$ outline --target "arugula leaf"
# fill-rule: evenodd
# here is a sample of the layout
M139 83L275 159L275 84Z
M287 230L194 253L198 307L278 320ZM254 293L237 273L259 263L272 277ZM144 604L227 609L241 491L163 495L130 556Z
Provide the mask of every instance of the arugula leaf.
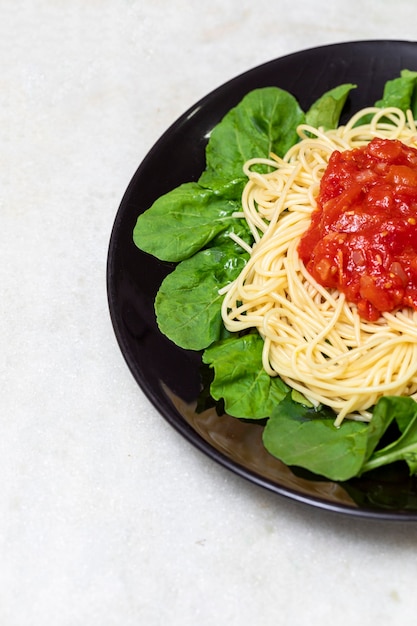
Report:
M221 314L221 304L223 296L219 295L219 289L236 278L244 267L248 257L246 253L237 254L232 245L223 247L209 248L199 252L178 264L176 268L163 281L156 296L155 305L158 325L162 333L183 349L200 350L205 348L221 336L223 325Z
M382 98L375 103L375 106L380 107L397 107L405 112L411 108L414 114L417 114L415 99L414 94L417 83L417 72L405 69L401 71L400 76L386 82L384 89Z
M207 245L218 233L232 227L236 219L231 217L233 212L241 209L240 203L224 198L219 191L204 188L196 183L185 183L157 199L153 205L138 218L133 234L134 243L142 250L151 254L164 261L177 262L190 257L196 252Z
M255 157L268 157L271 151L282 157L292 145L298 141L297 126L304 121L304 114L297 101L290 93L276 87L267 87L254 90L248 93L237 106L230 110L219 124L212 131L206 151L206 160L207 166L199 180L200 185L212 188L220 181L233 181L242 191L245 180L241 169L246 160Z
M337 429L334 425L335 416L330 410L324 409L318 412L313 409L294 402L288 394L275 408L265 427L263 434L263 442L266 449L274 456L278 458L286 464L302 467L332 480L346 480L356 475L360 472L366 455L368 427L365 423L347 420Z
M288 393L289 389L279 377L271 378L262 367L262 359L263 339L257 334L248 334L237 338L233 337L216 343L206 349L203 354L203 362L214 368L214 378L211 384L211 394L215 400L224 399L225 409L228 414L239 418L262 419L269 416L275 405Z
M310 107L306 114L306 123L316 128L322 127L326 130L332 129L337 127L343 107L349 94L352 89L356 88L356 85L348 83L341 85L326 92Z

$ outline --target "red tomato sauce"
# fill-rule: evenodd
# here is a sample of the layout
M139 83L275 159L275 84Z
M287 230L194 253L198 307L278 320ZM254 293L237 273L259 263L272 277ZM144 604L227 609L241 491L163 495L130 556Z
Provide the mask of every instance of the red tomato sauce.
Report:
M417 150L397 140L373 139L367 146L351 150L333 152L321 181L317 204L317 208L313 211L311 225L300 241L298 252L309 273L324 287L335 288L344 293L348 301L357 305L360 316L369 321L376 321L382 312L388 312L403 307L411 307L417 310Z

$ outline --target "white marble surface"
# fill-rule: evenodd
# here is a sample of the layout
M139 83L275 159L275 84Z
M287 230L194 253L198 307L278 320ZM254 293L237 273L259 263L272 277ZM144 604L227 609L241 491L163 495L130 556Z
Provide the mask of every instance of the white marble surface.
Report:
M300 505L261 490L216 465L186 442L160 417L136 385L118 349L108 315L105 285L106 249L118 204L137 165L167 126L200 97L242 71L279 56L316 45L359 39L415 39L415 6L412 0L370 2L330 0L238 0L201 2L180 0L0 0L0 159L1 340L0 451L0 626L272 625L395 624L415 621L416 525L350 519Z

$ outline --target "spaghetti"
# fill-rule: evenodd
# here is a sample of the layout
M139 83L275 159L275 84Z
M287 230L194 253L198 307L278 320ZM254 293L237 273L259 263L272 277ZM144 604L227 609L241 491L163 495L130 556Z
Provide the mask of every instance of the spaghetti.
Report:
M369 321L360 317L355 305L349 303L341 292L324 288L312 278L299 258L297 250L301 237L309 228L322 176L334 151L350 150L367 144L375 137L399 140L409 146L417 146L417 131L412 115L395 108L381 109L372 107L361 110L344 126L328 132L302 124L298 130L300 141L291 148L282 159L272 154L269 159L252 159L243 166L248 179L242 198L242 212L234 214L238 218L245 218L254 238L249 261L237 279L225 288L222 309L224 324L229 331L236 332L256 328L264 340L263 366L270 376L279 376L290 386L300 392L315 405L322 403L332 408L337 415L335 424L339 425L345 417L369 421L371 408L382 395L405 395L417 398L417 311L407 308L382 314L377 321ZM268 173L260 173L260 166L267 167Z

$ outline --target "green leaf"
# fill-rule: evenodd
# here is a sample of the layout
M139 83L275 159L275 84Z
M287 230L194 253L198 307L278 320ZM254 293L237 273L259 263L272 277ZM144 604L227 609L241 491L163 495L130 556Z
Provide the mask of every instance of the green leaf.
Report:
M236 254L238 255L242 254L242 247L232 239L230 237L231 233L238 236L250 247L253 245L253 236L245 220L234 218L232 222L222 231L214 237L210 243L210 247L221 247L232 246L234 249Z
M416 115L414 94L417 82L417 72L405 69L401 71L400 76L386 82L385 84L382 98L375 103L375 106L380 107L395 107L399 108L405 112L409 109L414 109L413 113Z
M395 420L396 412L392 410L392 402L386 397L382 397L377 403L374 408L371 421L369 422L367 448L365 458L366 459L370 458L383 436L389 427ZM403 398L395 398L395 403L398 399L400 408L401 407Z
M316 128L322 127L326 130L332 129L337 127L343 107L349 94L352 89L356 88L356 85L350 83L343 84L326 92L312 105L306 114L306 123Z
M328 409L315 410L294 402L288 394L275 408L264 430L263 441L267 450L288 465L298 466L332 480L346 480L382 466L403 460L408 464L410 473L417 473L417 403L409 397L382 397L375 407L371 423L367 423L345 420L339 428L334 427L334 414ZM382 437L394 422L399 422L405 431L398 439L382 449L375 450Z
M157 199L153 205L138 218L133 234L134 242L140 249L153 255L161 260L175 262L188 258L205 246L220 232L231 228L235 220L231 216L234 211L241 210L240 202L235 202L224 198L220 192L204 188L196 183L186 183Z
M220 180L232 182L238 188L242 189L245 180L242 169L243 165L248 159L256 157L268 157L271 151L282 157L292 145L298 141L297 126L304 121L304 114L294 97L286 91L275 87L267 87L250 91L238 105L229 111L218 125L212 131L206 151L207 168L200 178L199 183L203 186L211 188Z
M406 397L383 397L376 405L371 423L379 417L380 413L390 416L390 421L395 419L403 432L399 438L382 449L376 451L364 465L362 469L362 473L378 467L398 461L404 461L408 464L410 473L417 473L417 404L412 398Z
M219 295L219 289L236 278L243 268L249 256L245 252L237 255L234 247L230 245L222 248L211 248L198 252L189 259L182 261L163 281L160 287L155 300L155 307L158 325L161 331L176 344L184 349L197 350L204 349L221 336L223 325L221 314L221 303L223 296Z
M287 395L276 407L266 425L263 435L263 442L267 450L286 464L301 467L332 480L343 481L357 475L360 471L366 454L368 425L360 422L345 420L339 428L334 427L335 416L330 411L320 412L292 401Z
M384 401L384 402L387 407L387 411L391 412L400 431L402 434L407 429L411 421L413 420L416 407L416 402L411 398L400 398L393 396L391 397L387 396Z
M277 377L272 379L262 367L262 359L263 339L257 334L248 334L243 336L230 338L216 343L205 350L203 354L203 362L214 368L214 378L211 384L211 393L214 399L218 400L223 397L226 411L229 415L241 418L254 419L262 419L270 415L273 408L285 395L290 389Z
M164 261L177 262L188 258L211 243L214 237L231 226L234 220L230 215L241 208L241 195L247 180L243 173L243 165L247 159L254 157L268 157L271 150L282 155L298 140L296 128L304 119L304 115L296 100L287 92L274 87L268 87L251 91L236 107L231 110L213 130L206 149L206 168L198 183L192 182L183 184L157 199L152 206L138 218L133 235L134 242L142 250L151 254Z

